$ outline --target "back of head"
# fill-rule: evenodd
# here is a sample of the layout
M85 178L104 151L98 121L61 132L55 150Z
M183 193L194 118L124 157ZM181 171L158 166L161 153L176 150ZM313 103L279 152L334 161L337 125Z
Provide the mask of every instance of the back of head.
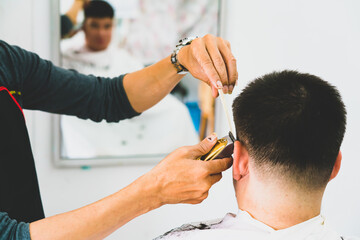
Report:
M114 16L114 10L113 8L108 2L100 0L92 0L84 6L84 11L85 19L90 17L95 18L106 18L104 17L113 18Z
M233 108L234 119L238 138L246 147L256 170L262 176L268 178L280 178L304 189L313 190L325 187L328 182L344 136L346 121L346 110L338 91L328 83L313 75L300 73L295 71L282 71L265 75L250 83L234 101Z

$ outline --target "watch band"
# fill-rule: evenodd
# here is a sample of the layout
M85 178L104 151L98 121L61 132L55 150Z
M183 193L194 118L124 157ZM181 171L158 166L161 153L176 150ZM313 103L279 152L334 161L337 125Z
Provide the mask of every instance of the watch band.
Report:
M182 47L192 44L190 43L195 39L199 37L186 37L188 38L181 39L177 45L176 46L176 47L171 55L171 62L174 66L176 69L178 74L186 74L188 71L185 67L178 62L178 57L177 59L178 53Z

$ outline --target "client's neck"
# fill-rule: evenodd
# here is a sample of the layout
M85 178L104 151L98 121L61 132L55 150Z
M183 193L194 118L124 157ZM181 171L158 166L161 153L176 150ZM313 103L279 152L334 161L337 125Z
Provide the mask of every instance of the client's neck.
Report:
M310 219L320 214L321 202L323 194L323 191L301 191L290 186L284 187L284 185L278 182L264 181L260 181L253 175L247 175L239 181L234 183L235 187L237 200L239 209L246 211L254 218L277 230L287 228Z

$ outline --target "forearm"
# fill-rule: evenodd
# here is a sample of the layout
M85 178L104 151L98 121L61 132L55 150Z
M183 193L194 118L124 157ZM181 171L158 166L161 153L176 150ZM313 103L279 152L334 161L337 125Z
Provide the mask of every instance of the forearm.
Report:
M152 186L143 184L142 177L130 185L116 193L97 202L76 210L37 221L30 224L30 232L32 240L47 239L102 239L126 223L136 217L160 206L160 204L154 193L156 189Z
M76 22L76 19L78 14L83 7L84 3L84 1L82 0L75 0L72 5L70 9L66 12L66 14L75 26Z
M205 199L211 186L221 179L221 172L227 169L232 165L232 158L227 158L206 162L194 160L208 152L214 145L217 139L215 135L211 135L195 146L183 147L171 153L149 172L139 178L134 182L125 188L116 193L97 202L73 211L37 221L30 224L30 234L32 240L50 239L54 240L63 239L102 239L114 231L134 218L147 212L157 208L165 204L188 203L194 204L199 203Z
M162 60L150 66L136 72L127 74L124 78L123 82L126 93L129 100L134 110L138 112L142 112L151 107L157 103L168 94L170 93L173 88L177 85L183 76L178 74L175 68L172 64L170 60L170 55Z
M218 89L223 88L223 93L231 93L233 89L238 76L236 68L236 60L232 54L230 48L230 44L225 40L211 35L207 35L202 38L198 38L192 41L190 45L185 46L177 53L178 63L185 67L194 77L208 84L212 89L212 94L215 98L218 94ZM128 98L134 110L138 112L141 112L151 107L158 102L172 90L182 77L182 75L177 74L176 68L172 64L169 56L157 63L137 72L128 74L124 77L124 87Z

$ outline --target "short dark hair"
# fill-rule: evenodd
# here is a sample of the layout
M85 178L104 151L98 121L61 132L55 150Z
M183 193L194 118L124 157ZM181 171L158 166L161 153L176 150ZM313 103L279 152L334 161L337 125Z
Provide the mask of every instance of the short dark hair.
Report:
M313 75L286 70L265 75L252 81L233 102L233 111L237 137L244 144L253 160L255 168L266 174L276 174L282 176L296 184L307 189L318 189L324 187L328 182L344 136L346 125L346 110L338 90L327 82Z
M113 8L108 2L100 0L92 0L84 6L84 11L85 19L89 17L98 18L103 18L107 17L112 18L114 17L114 10Z

